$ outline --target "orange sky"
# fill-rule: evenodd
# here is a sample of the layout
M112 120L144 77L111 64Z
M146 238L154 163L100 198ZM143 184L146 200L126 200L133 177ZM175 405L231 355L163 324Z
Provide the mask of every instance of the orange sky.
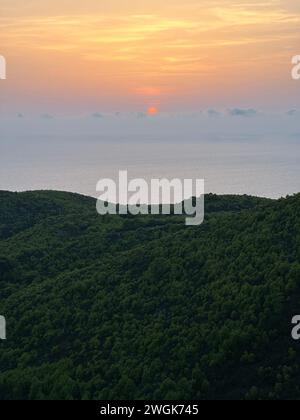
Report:
M290 77L290 62L292 56L299 53L300 27L300 7L295 0L244 1L240 0L141 0L1 0L0 23L1 46L0 51L8 59L8 81L1 86L3 98L11 109L23 106L48 110L88 109L115 110L146 110L152 106L162 110L185 109L227 105L256 106L285 102L295 106L299 96Z

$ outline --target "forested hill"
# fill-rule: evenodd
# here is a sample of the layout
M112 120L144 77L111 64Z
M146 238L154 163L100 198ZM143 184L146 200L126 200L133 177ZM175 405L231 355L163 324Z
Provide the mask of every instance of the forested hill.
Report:
M25 193L0 192L0 315L6 316L8 340L0 342L0 399L279 399L300 398L300 343L291 339L291 318L300 312L300 195L275 201L242 196L206 196L206 222L198 227L186 227L183 218L178 216L99 216L96 212L94 199L72 194L46 191Z

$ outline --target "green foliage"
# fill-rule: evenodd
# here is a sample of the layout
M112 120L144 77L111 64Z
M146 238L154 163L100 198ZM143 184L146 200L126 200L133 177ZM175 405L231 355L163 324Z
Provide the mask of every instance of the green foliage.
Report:
M300 195L276 201L240 196L206 196L206 222L200 227L186 227L181 216L98 216L93 199L66 193L42 192L20 193L0 192L0 313L6 316L8 341L0 342L0 399L271 399L300 399L299 373L300 359L299 344L290 339L291 319L300 309Z

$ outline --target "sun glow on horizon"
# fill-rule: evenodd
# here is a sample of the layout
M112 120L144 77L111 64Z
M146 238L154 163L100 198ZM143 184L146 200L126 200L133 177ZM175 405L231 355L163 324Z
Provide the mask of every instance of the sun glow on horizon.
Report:
M153 106L149 107L147 111L148 115L152 116L156 116L154 115L158 114L158 108Z

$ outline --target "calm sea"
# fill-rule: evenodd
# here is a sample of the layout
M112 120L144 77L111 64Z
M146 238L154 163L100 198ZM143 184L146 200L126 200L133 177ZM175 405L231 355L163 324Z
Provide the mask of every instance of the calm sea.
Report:
M300 192L300 141L283 141L260 140L240 142L232 141L221 142L217 141L169 142L149 141L144 143L123 141L100 141L95 137L58 139L40 136L42 138L32 141L19 139L9 140L1 139L0 168L0 189L15 191L46 189L69 191L96 197L96 183L101 178L117 178L119 170L128 170L130 178L143 178L148 179L160 177L175 178L205 178L206 191L221 194L248 194L275 198Z

